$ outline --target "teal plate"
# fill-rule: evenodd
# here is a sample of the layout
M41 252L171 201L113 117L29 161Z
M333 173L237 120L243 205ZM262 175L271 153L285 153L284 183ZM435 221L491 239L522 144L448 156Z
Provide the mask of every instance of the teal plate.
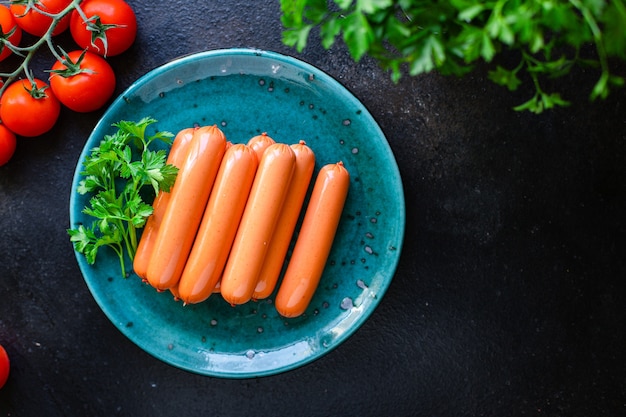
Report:
M383 133L364 105L335 80L315 67L290 57L271 52L243 49L209 51L183 57L153 70L139 79L111 104L88 139L78 162L73 180L70 204L70 227L93 221L81 212L90 198L76 192L83 160L105 135L116 131L112 124L122 120L136 121L148 115L156 119L155 129L174 132L196 125L218 125L232 143L245 142L253 136L265 131L278 142L291 143L304 139L316 154L316 173L322 165L342 160L351 174L351 188L328 262L317 291L305 315L294 319L284 319L276 313L271 298L231 307L217 294L202 303L184 306L174 300L169 292L157 292L132 273L127 279L120 276L118 259L113 252L100 251L95 266L88 265L81 253L76 256L87 286L104 313L121 332L146 352L173 366L202 375L230 378L245 378L272 375L299 367L323 356L351 336L368 318L381 300L394 275L402 247L405 224L405 208L402 184L395 158Z

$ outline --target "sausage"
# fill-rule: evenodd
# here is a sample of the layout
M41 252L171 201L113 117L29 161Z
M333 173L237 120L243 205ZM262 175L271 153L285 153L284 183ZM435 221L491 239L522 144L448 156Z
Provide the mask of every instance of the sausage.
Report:
M214 181L225 151L226 139L222 131L215 126L201 127L194 131L187 157L178 174L153 250L147 272L147 278L150 284L158 290L165 290L177 284L179 280L199 226Z
M274 304L279 314L285 317L297 317L304 313L309 304L318 285L330 252L343 209L349 188L350 176L343 163L339 162L335 164L324 165L318 174L291 257L276 296Z
M254 299L263 299L269 297L274 290L282 269L303 204L312 176L315 164L315 154L302 140L299 144L291 145L296 157L296 164L290 185L271 241L252 297Z
M292 149L288 144L276 143L269 146L264 153L259 165L229 257L222 276L220 290L223 298L232 305L242 304L250 300L255 289L258 277L293 173L295 162L295 156Z
M204 301L211 295L222 274L230 250L254 179L258 164L256 153L252 148L244 144L234 144L225 153L206 207L200 227L178 285L179 298L186 304Z
M153 212L146 222L133 261L133 268L135 272L142 280L146 281L147 271L150 258L161 222L167 206L169 202L172 190L169 192L160 191L153 201ZM166 162L175 166L180 169L186 156L189 144L193 135L195 128L187 128L180 131L174 139Z
M174 301L176 301L176 302L180 301L180 295L178 289L178 284L175 285L169 288L169 290L173 297Z
M260 161L265 150L271 145L275 143L274 139L269 136L265 131L259 135L250 138L246 145L250 146L256 153L259 161Z

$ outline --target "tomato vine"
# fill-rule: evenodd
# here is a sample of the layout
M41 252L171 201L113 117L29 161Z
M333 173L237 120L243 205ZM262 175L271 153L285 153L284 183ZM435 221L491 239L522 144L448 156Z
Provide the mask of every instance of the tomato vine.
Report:
M0 72L0 76L4 82L0 89L0 96L7 87L21 75L24 74L31 84L34 84L34 77L32 73L29 69L30 62L37 52L43 45L47 46L55 58L62 59L56 50L52 40L52 34L61 19L70 13L74 10L80 10L79 5L83 0L73 0L68 6L60 12L56 13L49 13L44 10L37 9L37 12L52 19L50 26L43 36L39 37L34 43L26 46L14 45L7 38L0 37L0 41L3 48L8 48L14 53L23 57L19 66L12 71L8 72ZM26 11L35 8L36 0L29 0L26 5ZM1 2L8 6L14 2Z
M51 13L36 6L39 4L39 0L27 0L19 1L13 0L11 1L2 1L0 3L7 6L15 4L22 4L26 6L26 11L32 11L43 15L51 19L51 23L43 35L38 37L32 44L22 46L11 43L7 36L0 36L0 47L9 49L15 54L22 57L20 64L12 71L0 72L0 77L4 82L0 87L0 96L10 84L21 76L25 76L32 85L35 79L29 67L31 61L40 48L45 45L57 61L65 61L63 51L58 50L53 40L55 28L63 18L69 18L69 15L75 11L88 26L92 22L93 18L89 18L80 6L86 0L73 0L63 9L56 13ZM117 25L107 25L107 28L114 27Z

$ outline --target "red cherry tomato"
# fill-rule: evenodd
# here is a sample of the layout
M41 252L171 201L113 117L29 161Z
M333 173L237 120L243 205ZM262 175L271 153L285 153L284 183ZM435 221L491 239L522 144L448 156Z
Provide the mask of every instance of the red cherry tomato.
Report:
M74 111L83 113L93 111L102 107L112 97L116 84L116 78L113 70L107 61L99 55L88 51L72 51L66 55L62 61L56 61L52 68L50 79L50 86L54 94L62 104Z
M12 157L15 151L16 147L16 137L14 133L10 131L7 127L0 123L0 166L6 164Z
M1 32L0 37L3 37L16 46L20 43L22 36L22 29L17 24L9 8L3 5L0 5L0 24ZM0 44L0 62L12 54L11 50L3 44Z
M8 379L10 368L10 363L8 355L6 351L2 345L0 345L0 390L4 385Z
M129 4L122 0L85 0L80 6L88 20L83 19L76 9L72 12L70 24L70 31L74 40L80 47L104 56L113 56L118 55L127 50L134 42L137 30L137 22L135 13Z
M13 83L6 88L0 99L0 118L6 127L17 135L28 137L40 136L50 130L54 125L59 117L61 105L46 83L38 79L34 79L34 86L29 80L23 79Z
M34 7L28 8L26 4L15 3L10 6L11 11L14 16L17 23L23 30L33 35L40 37L44 35L50 27L53 21L51 17L39 12L42 11L49 14L57 14L63 11L73 0L37 0ZM55 36L63 32L69 27L70 19L70 15L68 12L57 24L52 33Z

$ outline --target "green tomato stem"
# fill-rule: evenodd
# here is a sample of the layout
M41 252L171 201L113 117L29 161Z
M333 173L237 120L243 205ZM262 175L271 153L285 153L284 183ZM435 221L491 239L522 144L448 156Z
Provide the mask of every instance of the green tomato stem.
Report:
M5 78L5 82L0 88L0 96L5 89L23 73L30 82L33 83L33 76L29 68L29 64L32 58L42 45L46 44L54 57L57 59L61 59L54 46L52 40L52 33L61 19L74 10L80 9L79 5L84 0L72 0L72 2L64 9L58 13L52 14L40 10L36 11L53 19L52 23L45 33L34 43L26 47L22 47L6 42L4 46L8 47L17 54L26 53L22 62L14 71L6 73L0 73L0 77ZM81 17L86 15L82 12Z

